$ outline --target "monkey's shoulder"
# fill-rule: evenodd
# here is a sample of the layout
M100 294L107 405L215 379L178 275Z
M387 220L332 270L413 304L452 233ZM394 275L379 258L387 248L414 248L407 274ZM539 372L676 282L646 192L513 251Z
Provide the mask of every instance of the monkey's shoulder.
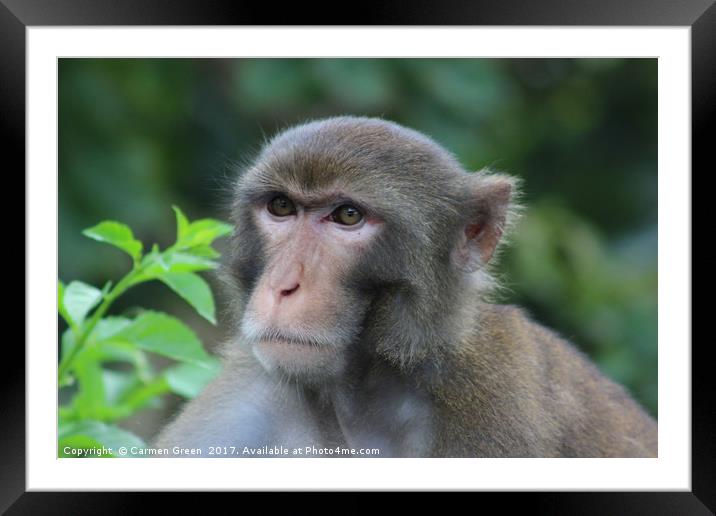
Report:
M498 387L505 383L514 387L509 391L522 394L520 387L530 388L532 398L538 393L553 397L556 391L570 392L570 396L590 396L597 392L615 401L624 402L631 399L623 387L608 379L583 351L554 330L533 320L525 309L517 306L485 304L481 309L473 331L457 343L449 353L447 359L453 371L459 371L459 375L450 375L451 379L468 379L476 388L488 389L492 383Z
M556 332L532 320L523 308L506 305L486 305L481 308L475 330L445 354L443 370L450 374L438 375L433 387L439 419L453 422L450 428L443 429L445 439L439 447L440 452L448 455L503 456L647 456L656 454L656 423L636 404L623 387L610 380L579 350Z

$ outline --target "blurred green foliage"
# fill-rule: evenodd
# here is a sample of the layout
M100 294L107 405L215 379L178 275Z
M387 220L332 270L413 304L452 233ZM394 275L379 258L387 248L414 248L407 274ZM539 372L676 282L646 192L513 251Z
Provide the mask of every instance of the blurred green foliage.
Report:
M556 329L593 357L606 373L625 385L653 414L657 413L657 59L61 59L59 65L59 117L60 276L97 283L121 273L122 263L110 251L100 252L81 236L81 230L105 218L121 219L135 229L140 239L169 243L173 235L153 233L172 226L170 204L183 205L190 216L226 217L231 160L248 161L265 138L282 128L307 119L342 114L382 116L426 133L450 149L471 171L487 166L524 178L526 211L501 262L507 288L500 301L524 305L540 321Z

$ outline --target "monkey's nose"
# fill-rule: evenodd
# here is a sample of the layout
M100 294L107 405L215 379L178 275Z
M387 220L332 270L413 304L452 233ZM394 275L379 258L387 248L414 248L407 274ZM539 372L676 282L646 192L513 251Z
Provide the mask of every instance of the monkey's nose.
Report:
M280 297L287 297L291 295L297 291L300 285L297 282L293 287L286 289L282 289L280 292Z

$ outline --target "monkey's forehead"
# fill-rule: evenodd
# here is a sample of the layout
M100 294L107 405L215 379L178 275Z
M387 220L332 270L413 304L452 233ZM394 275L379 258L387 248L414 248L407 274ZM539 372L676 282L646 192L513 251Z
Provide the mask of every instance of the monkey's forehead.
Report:
M283 186L292 186L302 191L324 189L344 189L348 187L357 190L370 191L382 186L395 191L418 190L425 186L431 195L436 186L445 192L460 186L460 182L467 174L451 154L424 135L383 120L366 118L342 117L308 123L282 132L268 143L248 173L256 182L279 183Z
M273 155L284 153L304 154L317 157L326 154L337 161L357 165L379 159L388 167L395 164L406 162L418 167L421 162L426 163L430 162L442 164L446 168L462 169L451 153L427 136L419 132L382 119L375 118L343 116L314 121L287 129L275 136L264 148L261 158L268 159Z
M290 127L278 133L270 140L268 144L276 144L288 141L296 142L313 138L339 140L343 139L364 138L370 139L375 138L379 141L386 138L396 138L419 141L425 144L438 147L440 146L426 135L417 131L383 119L371 117L340 116L311 121Z

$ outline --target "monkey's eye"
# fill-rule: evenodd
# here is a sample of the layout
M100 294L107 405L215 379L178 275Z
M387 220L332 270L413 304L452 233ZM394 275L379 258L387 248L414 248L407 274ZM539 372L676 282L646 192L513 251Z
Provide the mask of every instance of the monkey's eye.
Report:
M272 214L279 217L284 217L292 215L296 213L296 208L293 202L285 196L279 195L270 201L267 206L268 211Z
M358 209L351 205L346 204L338 207L331 214L331 220L341 225L352 226L358 223L363 219L363 215Z

